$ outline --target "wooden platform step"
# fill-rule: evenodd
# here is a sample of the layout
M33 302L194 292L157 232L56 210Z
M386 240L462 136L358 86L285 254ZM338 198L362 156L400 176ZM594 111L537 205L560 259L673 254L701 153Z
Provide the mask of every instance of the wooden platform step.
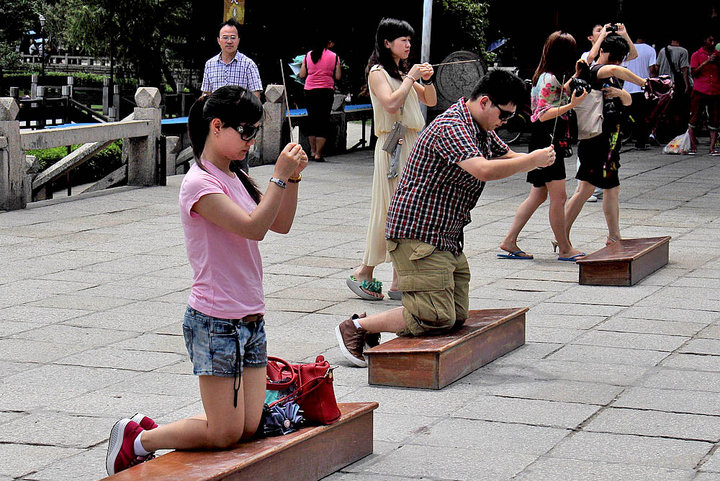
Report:
M579 284L587 285L632 286L668 263L670 236L648 238L624 239L591 254L577 261L579 268Z
M373 449L373 410L379 406L374 402L361 403L339 403L342 416L339 421L327 426L308 427L291 434L257 440L239 444L234 449L219 451L174 451L106 478L113 481L146 481L257 480L283 480L316 481L372 453Z
M529 308L471 310L467 321L459 330L438 336L416 337L398 337L366 351L368 363L368 379L370 384L433 389L441 389L491 361L517 348L525 343L525 313Z

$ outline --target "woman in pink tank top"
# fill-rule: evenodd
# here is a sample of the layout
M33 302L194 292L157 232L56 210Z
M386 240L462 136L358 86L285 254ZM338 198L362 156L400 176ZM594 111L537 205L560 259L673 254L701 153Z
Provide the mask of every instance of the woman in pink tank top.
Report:
M335 81L341 79L341 69L339 57L329 49L334 46L334 42L321 35L315 43L312 50L308 52L303 61L299 76L305 79L305 88L306 106L308 114L308 121L305 130L311 146L311 159L320 162L324 161L322 154L330 128L330 114L333 102Z

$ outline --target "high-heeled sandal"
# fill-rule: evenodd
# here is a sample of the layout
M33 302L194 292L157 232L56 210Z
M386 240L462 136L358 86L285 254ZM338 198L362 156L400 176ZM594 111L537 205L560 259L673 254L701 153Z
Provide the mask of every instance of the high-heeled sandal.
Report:
M552 240L551 242L553 249L554 254L556 252L557 252L559 245L557 241L556 240Z
M609 246L614 244L618 242L621 239L616 239L611 237L607 237L606 242L606 246Z

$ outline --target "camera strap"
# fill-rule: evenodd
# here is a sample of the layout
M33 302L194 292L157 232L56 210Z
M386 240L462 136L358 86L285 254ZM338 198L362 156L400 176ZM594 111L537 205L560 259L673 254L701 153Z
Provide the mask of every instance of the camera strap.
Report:
M560 105L558 105L558 114L555 118L552 131L551 134L551 140L550 145L553 145L557 123L559 118L560 117L559 112ZM564 92L565 76L564 74L562 80L561 84L560 95L559 104L562 104L563 94Z

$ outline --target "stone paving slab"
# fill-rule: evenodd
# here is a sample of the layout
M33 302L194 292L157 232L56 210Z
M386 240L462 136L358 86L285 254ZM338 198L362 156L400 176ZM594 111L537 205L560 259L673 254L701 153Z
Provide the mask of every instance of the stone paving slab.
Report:
M674 469L693 470L708 453L713 445L707 442L691 441L640 436L585 432L578 432L562 441L550 452L549 456L569 459L661 467Z
M707 441L717 443L720 438L720 417L713 416L626 409L611 408L603 411L585 426L585 430L589 431L622 434L630 434L661 437L667 437L679 439Z
M720 416L720 393L702 391L676 390L652 388L634 387L624 392L613 404L613 406L655 410L679 413L702 414Z
M338 350L333 328L352 313L375 313L400 305L399 301L366 302L355 297L344 283L363 257L373 165L369 150L330 158L323 164L312 163L304 174L296 223L289 235L269 234L260 246L265 267L266 323L270 354L305 363L321 353L335 367L335 391L339 401L377 401L374 454L326 478L335 481L448 480L720 480L720 378L720 257L711 254L720 248L720 169L710 156L683 157L663 156L655 149L622 153L621 224L625 237L672 236L669 264L632 287L577 286L578 267L554 259L546 204L540 207L523 231L518 243L537 258L528 262L505 261L496 257L515 210L529 192L524 175L488 183L466 231L466 253L472 271L470 308L528 307L526 344L437 392L367 385L367 370L350 367ZM0 251L6 261L0 274L0 481L82 481L102 478L107 437L114 420L141 410L163 423L201 412L197 381L185 351L181 323L192 275L187 262L176 201L182 176L172 176L167 186L139 189L123 188L74 200L39 202L22 211L0 213ZM585 205L573 229L573 243L589 253L603 246L606 232L601 203ZM388 285L393 272L385 263L376 269L376 277ZM257 180L269 177L273 166L260 166L250 171Z
M695 471L691 469L682 470L617 463L568 459L560 459L552 457L544 457L536 463L530 466L513 479L525 481L544 481L567 480L580 481L603 480L646 481L652 479L667 481L689 481L694 479Z

